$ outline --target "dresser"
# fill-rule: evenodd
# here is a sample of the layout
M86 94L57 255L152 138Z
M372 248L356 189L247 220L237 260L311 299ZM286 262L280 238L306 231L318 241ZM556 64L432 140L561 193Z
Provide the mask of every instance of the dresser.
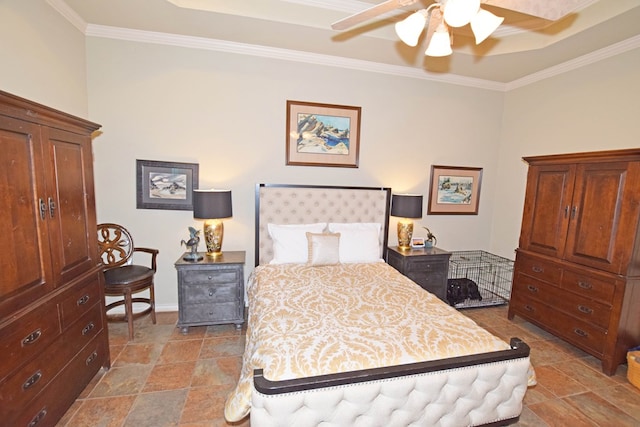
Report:
M195 262L183 260L186 253L175 262L175 267L177 271L178 285L179 319L177 325L186 334L190 326L225 324L235 324L238 329L244 324L244 273L245 251L227 251L216 257L209 257L202 253L203 259Z
M427 248L414 248L404 251L396 247L389 247L387 253L387 263L418 284L424 289L436 295L437 297L446 302L447 290L447 281L449 264L449 260L451 253L435 247Z
M560 337L601 360L603 372L612 376L619 364L623 363L628 349L640 344L640 149L631 149L547 156L525 157L529 165L520 239L515 261L511 300L508 314L509 320L517 315Z
M0 289L0 415L1 425L22 426L54 426L89 382L101 368L108 369L110 365L104 301L102 268L98 257L91 135L99 125L0 91L0 199L3 205L0 220L0 235L2 283Z

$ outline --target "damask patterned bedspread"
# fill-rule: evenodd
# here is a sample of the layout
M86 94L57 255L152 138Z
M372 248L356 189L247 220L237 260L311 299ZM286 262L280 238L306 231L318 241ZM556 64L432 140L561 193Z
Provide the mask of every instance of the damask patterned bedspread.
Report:
M420 287L384 262L366 264L343 264L323 266L309 266L302 264L265 265L257 267L251 277L248 290L249 302L249 315L246 346L240 380L225 404L225 416L228 421L238 421L250 412L253 369L264 368L265 379L280 380L410 363L508 349L509 345L480 327L471 320Z

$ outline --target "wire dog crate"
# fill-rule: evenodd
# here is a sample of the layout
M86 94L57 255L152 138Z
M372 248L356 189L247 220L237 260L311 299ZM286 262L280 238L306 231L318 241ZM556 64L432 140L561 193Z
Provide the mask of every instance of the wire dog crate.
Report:
M514 261L480 250L473 251L453 251L450 258L449 265L447 295L447 299L451 305L457 308L467 308L500 305L508 303L510 298Z

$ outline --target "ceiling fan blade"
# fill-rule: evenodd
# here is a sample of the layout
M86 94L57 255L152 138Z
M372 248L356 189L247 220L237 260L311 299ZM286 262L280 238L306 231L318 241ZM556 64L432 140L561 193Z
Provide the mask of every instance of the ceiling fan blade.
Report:
M385 13L401 7L410 5L416 2L418 0L388 0L357 13L335 22L330 26L335 30L344 30L376 17Z
M584 0L482 0L483 4L511 10L552 21L558 20L572 12L576 11Z

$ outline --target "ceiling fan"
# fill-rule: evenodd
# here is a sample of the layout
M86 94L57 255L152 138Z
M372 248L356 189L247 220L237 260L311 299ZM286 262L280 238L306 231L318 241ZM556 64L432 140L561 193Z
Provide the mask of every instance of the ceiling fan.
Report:
M470 23L477 44L481 43L505 20L480 7L483 4L515 11L551 21L556 21L573 11L581 0L436 0L424 9L418 10L402 21L395 24L395 29L398 36L403 42L410 46L416 46L422 30L427 27L426 43L428 47L424 55L433 56L446 56L451 54L452 38L449 31L449 27L461 27ZM409 6L419 0L387 0L372 7L332 23L332 28L336 30L345 30L399 8Z

